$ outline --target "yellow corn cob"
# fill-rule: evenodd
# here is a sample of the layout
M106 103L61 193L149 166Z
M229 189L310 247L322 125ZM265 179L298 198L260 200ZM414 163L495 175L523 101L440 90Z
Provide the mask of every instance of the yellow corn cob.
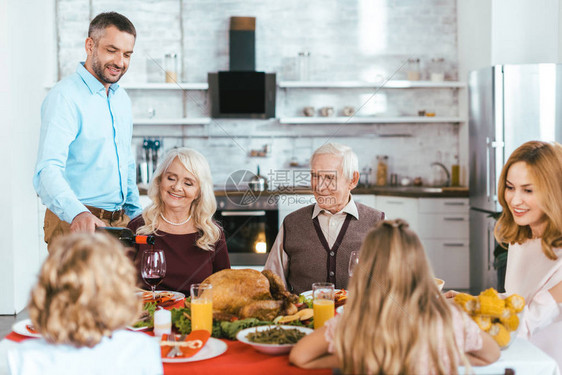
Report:
M518 328L519 324L519 319L516 313L514 313L513 314L512 309L507 310L511 312L507 317L504 317L500 318L500 321L505 327L508 331L514 331Z
M494 339L498 344L500 347L504 347L509 344L510 338L510 334L507 330L502 324L498 323L494 323L488 332Z
M477 324L483 331L487 331L491 328L492 324L491 318L488 316L477 315L473 316L473 319Z
M525 305L525 301L524 298L517 294L514 294L506 298L505 303L507 307L512 308L515 312L519 312L522 311Z
M473 313L475 311L476 303L476 297L466 293L458 293L454 298L455 303L456 303L464 310L469 313Z
M492 317L501 317L502 313L505 308L505 302L498 297L493 297L482 295L477 297L478 301L477 304L476 312L484 315L488 315Z
M497 291L494 288L490 288L480 293L481 296L486 296L491 297L500 298L500 297Z

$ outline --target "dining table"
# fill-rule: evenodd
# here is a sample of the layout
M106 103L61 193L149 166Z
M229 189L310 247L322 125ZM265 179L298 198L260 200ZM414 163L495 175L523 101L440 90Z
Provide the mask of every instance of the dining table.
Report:
M325 375L332 374L332 369L304 370L289 364L288 354L278 355L272 355L260 353L250 346L238 341L228 340L220 340L227 344L227 351L216 357L200 361L175 363L163 363L164 375L185 374L198 375L233 374L257 375L262 374L274 375L293 374L310 374ZM515 374L534 375L560 375L559 367L554 360L530 342L522 338L516 338L510 347L501 351L500 359L491 365L479 367L473 366L472 373L483 375L502 375L507 374L506 369L512 369ZM31 338L12 332L0 341L0 375L9 374L6 357L7 351L16 346L20 342ZM465 368L459 367L459 374L465 374Z
M259 352L253 347L244 343L235 340L219 339L227 345L225 352L215 357L191 362L163 363L164 375L170 375L181 374L200 375L233 374L258 375L264 374L271 375L299 374L326 375L334 373L331 369L305 370L294 366L289 363L288 354L272 355ZM488 366L472 367L473 373L484 375L502 375L506 373L505 369L513 369L515 374L535 375L561 375L558 365L553 359L527 340L517 337L507 349L502 350L499 360ZM8 374L7 352L21 341L38 339L15 332L11 332L0 341L0 375ZM166 308L183 307L183 299ZM459 374L465 374L465 368L459 367ZM138 334L145 334L154 335L151 331Z
M227 351L216 357L195 362L163 363L164 375L171 375L179 374L202 375L231 374L259 375L266 374L270 375L299 374L310 374L325 375L332 374L332 369L307 370L301 369L290 364L288 354L276 355L263 354L257 351L252 347L239 341L221 339L227 346ZM6 357L8 350L15 347L20 341L37 339L21 335L12 331L0 341L0 375L9 374Z

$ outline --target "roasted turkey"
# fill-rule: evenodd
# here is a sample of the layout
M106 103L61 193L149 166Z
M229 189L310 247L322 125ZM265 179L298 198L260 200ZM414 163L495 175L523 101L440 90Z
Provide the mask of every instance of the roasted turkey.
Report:
M280 277L270 270L258 271L250 269L225 269L213 274L204 280L203 284L212 284L213 314L215 319L227 320L235 316L242 319L251 317L268 321L272 320L279 315L288 315L295 314L298 309L294 304L298 302L298 297L287 291Z

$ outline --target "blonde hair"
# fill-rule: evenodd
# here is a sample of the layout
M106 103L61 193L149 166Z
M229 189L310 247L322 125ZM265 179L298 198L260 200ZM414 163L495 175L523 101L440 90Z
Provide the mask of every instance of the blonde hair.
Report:
M135 296L136 270L118 241L104 234L79 233L61 237L53 242L49 256L42 265L37 282L32 291L29 306L29 315L34 326L48 342L56 344L65 344L77 347L92 347L99 343L104 336L110 337L113 331L133 323L139 315L141 308L141 300Z
M358 166L358 160L357 156L350 147L342 144L336 143L326 143L315 150L311 158L310 165L318 155L329 154L339 156L343 159L341 163L343 175L347 180L353 180L354 176L354 173L359 171Z
M523 144L513 152L503 167L498 184L498 199L503 211L495 226L495 237L499 243L522 243L533 237L531 227L517 225L505 199L506 182L509 169L512 165L518 162L524 162L531 177L534 189L540 208L546 216L547 224L541 239L543 253L551 260L558 259L552 248L562 248L562 145L556 142L552 143L537 141L531 141Z
M199 192L198 196L192 203L190 211L195 228L198 229L201 235L196 241L196 245L203 250L213 251L215 243L219 240L221 232L219 227L213 220L213 216L216 210L216 200L214 195L212 179L209 164L203 155L193 149L185 148L177 148L169 151L157 168L154 174L148 190L148 195L151 199L153 203L144 210L142 214L145 224L137 229L137 234L155 234L158 229L159 217L162 212L164 203L162 201L160 193L160 187L163 175L176 158L179 160L186 170L195 176L199 185Z
M405 220L380 221L367 235L361 248L359 265L350 281L348 301L335 335L336 352L344 373L394 374L427 372L446 374L456 373L459 357L465 366L469 365L464 353L459 353L454 336L451 306L439 292L422 246L416 234L409 229ZM429 369L419 369L420 358L427 358ZM439 349L445 347L447 352L447 358L441 358ZM442 338L438 337L437 332L442 332Z

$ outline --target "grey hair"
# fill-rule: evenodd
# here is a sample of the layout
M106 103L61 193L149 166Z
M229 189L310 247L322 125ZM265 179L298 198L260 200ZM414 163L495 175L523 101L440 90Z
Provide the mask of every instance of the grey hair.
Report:
M323 154L330 154L342 157L342 164L341 164L343 175L347 180L353 180L354 174L355 172L359 172L358 163L358 158L355 152L348 146L342 144L336 143L326 143L315 150L310 160L311 166L316 156Z

